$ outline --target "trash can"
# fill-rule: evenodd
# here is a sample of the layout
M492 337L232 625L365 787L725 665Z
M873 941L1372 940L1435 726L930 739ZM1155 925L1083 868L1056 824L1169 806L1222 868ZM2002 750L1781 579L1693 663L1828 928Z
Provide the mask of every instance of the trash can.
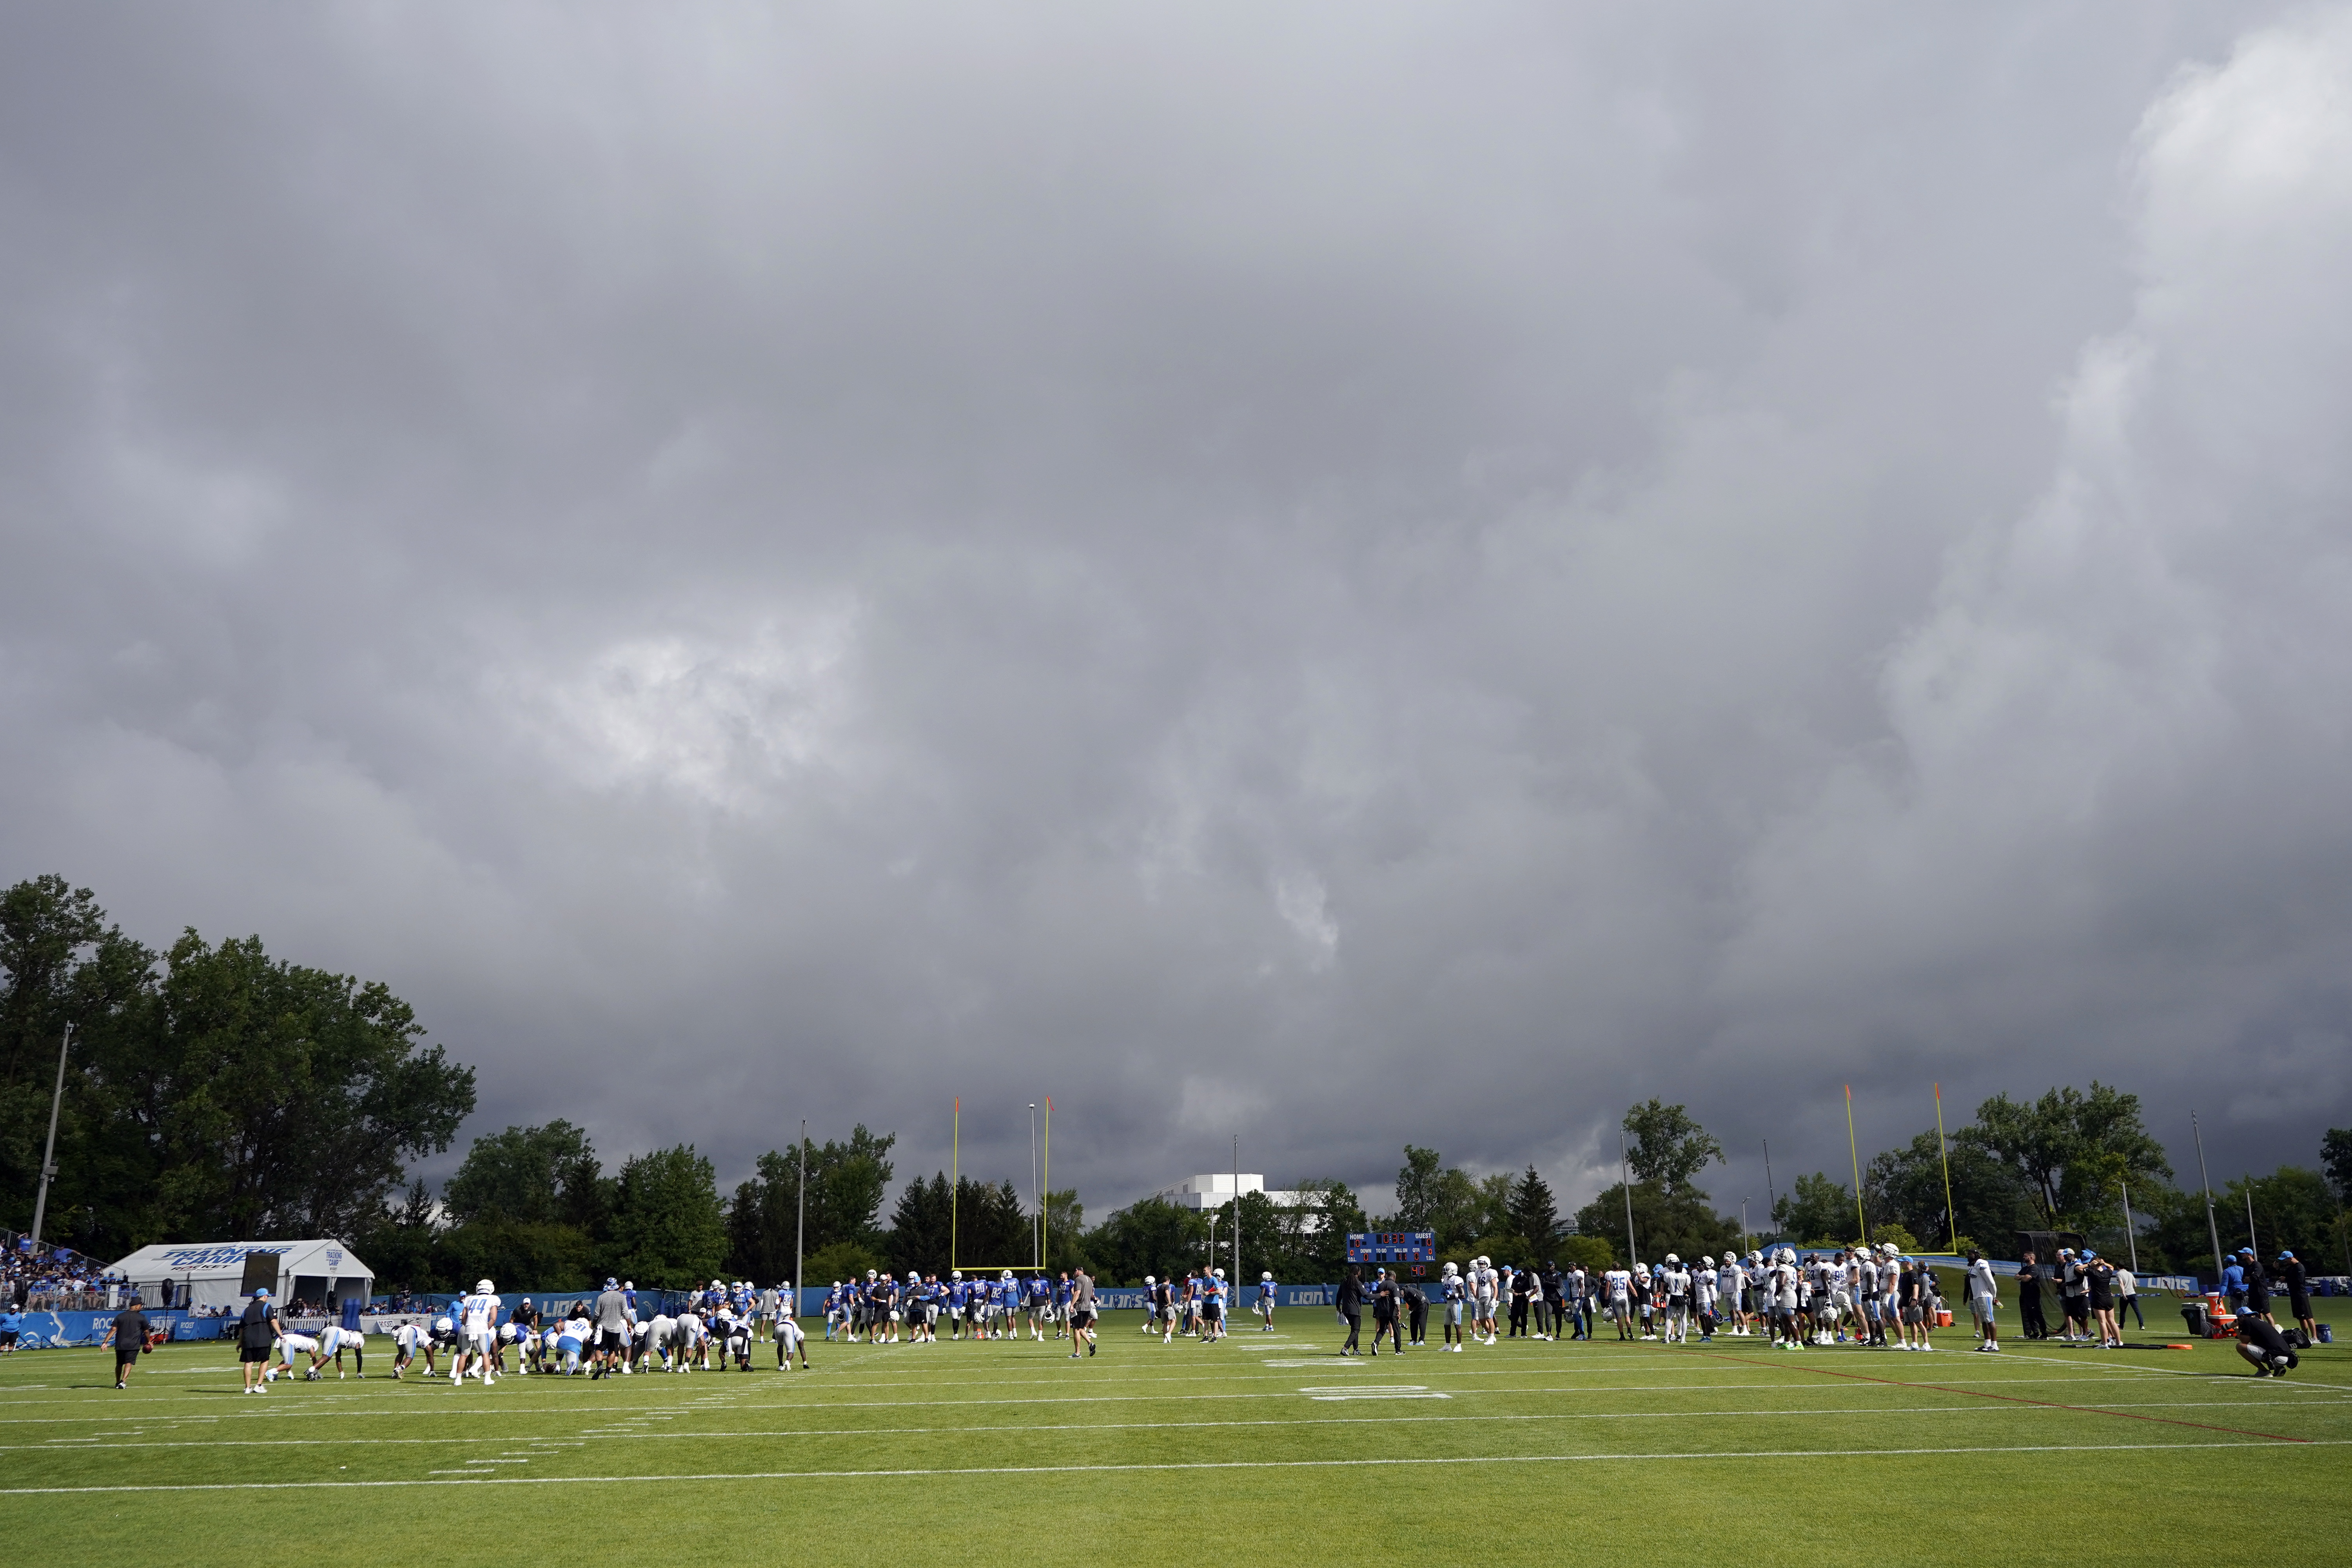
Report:
M2208 1316L2204 1303L2193 1300L2187 1303L2180 1309L2189 1335L2193 1338L2206 1338L2210 1331Z
M2324 1344L2333 1344L2331 1326L2325 1322L2315 1322L2318 1342Z

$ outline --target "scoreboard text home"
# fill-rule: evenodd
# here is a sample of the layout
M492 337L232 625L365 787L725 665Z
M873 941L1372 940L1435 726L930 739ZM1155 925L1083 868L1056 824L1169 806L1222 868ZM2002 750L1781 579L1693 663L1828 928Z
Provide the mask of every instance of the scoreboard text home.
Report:
M1416 1277L1423 1273L1426 1266L1436 1261L1434 1231L1349 1233L1346 1242L1347 1262L1377 1266L1406 1265Z

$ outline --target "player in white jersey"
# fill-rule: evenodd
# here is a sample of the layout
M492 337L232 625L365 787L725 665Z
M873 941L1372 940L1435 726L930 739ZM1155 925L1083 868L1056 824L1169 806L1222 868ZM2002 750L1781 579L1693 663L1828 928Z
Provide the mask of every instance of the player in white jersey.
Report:
M458 1315L459 1339L451 1375L453 1391L462 1387L469 1365L486 1387L497 1381L491 1363L493 1325L500 1307L490 1280L485 1279L478 1281L474 1293L461 1300Z
M1970 1307L1980 1331L1979 1351L1996 1352L2000 1350L1995 1317L1998 1304L1998 1289L1991 1265L1979 1250L1969 1251L1966 1283Z
M1460 1353L1464 1337L1464 1317L1467 1288L1456 1265L1448 1261L1443 1268L1441 1289L1445 1315L1443 1330L1444 1351L1454 1353Z
M393 1373L394 1380L399 1380L420 1352L425 1356L428 1377L434 1373L434 1346L431 1334L425 1326L412 1321L401 1324L394 1331L395 1360Z
M305 1381L318 1381L318 1340L307 1334L288 1331L281 1333L276 1344L277 1360L265 1367L264 1375L265 1381L274 1382L280 1370L290 1373L294 1369L293 1357L299 1353L311 1358L311 1365L305 1372Z
M1491 1258L1482 1255L1478 1261L1477 1283L1479 1317L1484 1332L1484 1342L1491 1346L1496 1342L1497 1331L1496 1313L1501 1293L1501 1278Z
M361 1330L331 1326L322 1331L314 1361L314 1369L320 1369L331 1358L337 1367L339 1382L344 1375L341 1358L347 1352L352 1354L357 1374L364 1378L364 1336Z
M1801 1349L1802 1342L1799 1323L1801 1279L1793 1248L1780 1248L1769 1273L1769 1291L1773 1342L1778 1348Z
M784 1311L775 1319L774 1334L779 1370L791 1371L793 1354L798 1353L801 1371L808 1370L807 1337L793 1314ZM779 1292L788 1303L793 1300L789 1283Z
M1678 1255L1669 1252L1663 1268L1654 1275L1654 1286L1660 1297L1664 1310L1660 1327L1660 1338L1665 1343L1686 1343L1692 1281L1689 1273L1683 1268Z
M1747 1334L1747 1315L1742 1295L1747 1278L1736 1255L1727 1255L1717 1268L1716 1279L1718 1318L1726 1322L1725 1331L1731 1336Z
M1701 1342L1712 1342L1718 1321L1718 1279L1714 1258L1709 1255L1702 1258L1697 1268L1692 1271L1691 1283L1693 1310L1701 1331Z
M1621 1342L1633 1339L1635 1335L1633 1299L1633 1276L1630 1270L1613 1267L1603 1273L1603 1292L1605 1311L1611 1321L1616 1326Z

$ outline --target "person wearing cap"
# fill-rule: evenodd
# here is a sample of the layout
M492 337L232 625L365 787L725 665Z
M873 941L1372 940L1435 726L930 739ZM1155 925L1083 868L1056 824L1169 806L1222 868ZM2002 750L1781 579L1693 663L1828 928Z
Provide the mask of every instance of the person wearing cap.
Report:
M278 1320L267 1287L257 1289L241 1316L239 1332L239 1359L243 1371L246 1394L260 1394L265 1391L265 1377L278 1337Z
M2239 1314L2234 1327L2238 1352L2253 1366L2256 1378L2282 1378L2300 1363L2296 1352L2277 1327L2265 1316L2251 1311Z
M2116 1317L2115 1268L2094 1250L2085 1249L2082 1256L2088 1303L2096 1326L2101 1349L2122 1349L2120 1328Z
M2276 1326L2270 1310L2272 1294L2268 1276L2251 1246L2241 1250L2245 1287L2245 1310L2247 1313L2269 1320Z
M116 1359L117 1389L127 1389L127 1376L135 1367L145 1348L147 1330L142 1300L135 1295L130 1300L127 1309L116 1316L112 1323L112 1342Z
M592 1321L594 1328L592 1381L604 1377L611 1372L616 1358L626 1358L632 1345L631 1315L617 1279L609 1276L594 1304Z
M2224 1301L2232 1316L2242 1315L2245 1308L2246 1284L2246 1270L2242 1259L2252 1254L2242 1252L2231 1258L2224 1266L2219 1284Z
M2042 1304L2042 1270L2033 1251L2026 1250L2022 1256L2018 1275L2021 1333L2029 1341L2046 1339L2050 1336Z
M1074 1343L1082 1342L1085 1353L1090 1357L1097 1352L1095 1331L1096 1300L1092 1278L1082 1268L1073 1272L1071 1319L1071 1333ZM1070 1359L1077 1359L1080 1352L1074 1348Z
M2282 1250L2277 1256L2273 1270L2289 1296L2291 1315L2295 1321L2303 1346L2307 1347L2315 1342L2316 1326L2311 1308L2307 1271L2290 1250Z
M1966 1279L1970 1308L1980 1332L1979 1352L1998 1352L2000 1349L1995 1318L1998 1305L1997 1281L1990 1263L1980 1250L1972 1247L1968 1251Z

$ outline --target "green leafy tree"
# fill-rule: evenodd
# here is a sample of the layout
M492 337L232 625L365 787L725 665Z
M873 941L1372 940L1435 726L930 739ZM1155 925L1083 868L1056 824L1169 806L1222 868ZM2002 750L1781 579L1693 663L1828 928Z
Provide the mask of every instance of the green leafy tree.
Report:
M1371 1222L1383 1229L1433 1232L1441 1253L1470 1250L1475 1239L1496 1227L1490 1221L1488 1198L1479 1183L1461 1170L1444 1166L1439 1152L1408 1144L1396 1184L1398 1207L1394 1215Z
M1556 1256L1561 1268L1566 1269L1580 1264L1591 1273L1598 1273L1617 1266L1618 1251L1604 1237L1577 1234L1561 1238L1557 1245Z
M1998 1094L1979 1106L1975 1122L1954 1134L1956 1142L1984 1152L2000 1162L2021 1179L2044 1227L2060 1228L2072 1218L2092 1221L2116 1199L2118 1180L2144 1188L2173 1174L2162 1149L2142 1126L2137 1098L2093 1080L2087 1091L2057 1087L2032 1104Z
M877 1134L860 1123L845 1141L808 1142L803 1148L771 1151L757 1158L752 1177L736 1186L727 1215L730 1267L744 1277L765 1280L787 1277L798 1241L810 1257L839 1241L854 1241L878 1258L889 1250L880 1212L894 1171L889 1156L896 1134ZM803 1243L800 1175L804 1158L808 1187Z
M2320 1163L2340 1203L2352 1203L2352 1129L2331 1129L2323 1135Z
M560 1119L540 1127L509 1126L502 1131L476 1138L460 1167L444 1186L441 1204L451 1225L463 1226L488 1219L538 1225L573 1224L582 1214L595 1215L602 1197L593 1189L603 1174L587 1132Z
M880 1254L856 1241L841 1241L833 1243L806 1258L805 1279L800 1284L812 1285L836 1283L850 1279L863 1279L869 1269L877 1270L885 1267L885 1260Z
M1102 1224L1086 1235L1081 1249L1098 1267L1097 1280L1104 1284L1139 1285L1146 1274L1167 1277L1196 1264L1206 1243L1207 1226L1204 1215L1154 1195L1140 1200L1107 1216Z
M1782 1235L1803 1244L1821 1243L1842 1245L1857 1240L1857 1212L1853 1190L1823 1173L1798 1176L1792 1192L1782 1195L1773 1208L1773 1218Z
M1630 1140L1626 1158L1634 1182L1655 1184L1664 1194L1674 1196L1690 1189L1696 1173L1710 1161L1720 1163L1725 1159L1720 1143L1685 1112L1684 1105L1665 1105L1654 1098L1628 1110L1622 1124Z
M1733 1247L1739 1240L1736 1225L1712 1211L1704 1195L1689 1189L1673 1194L1655 1182L1635 1182L1631 1190L1637 1259L1654 1262L1674 1252L1687 1260ZM1616 1254L1625 1235L1627 1188L1622 1183L1607 1189L1576 1214L1576 1234L1589 1240L1601 1240Z
M1055 1274L1085 1267L1091 1275L1097 1272L1086 1249L1085 1211L1075 1189L1048 1190L1045 1196L1046 1238L1046 1268Z
M1875 1154L1864 1171L1864 1201L1875 1241L1884 1228L1896 1225L1942 1248L1956 1231L1974 1236L2005 1237L2013 1230L2035 1227L2034 1207L2020 1176L1996 1156L1972 1144L1954 1142L1948 1151L1951 1203L1957 1220L1947 1220L1945 1163L1937 1131L1930 1127L1899 1148Z
M683 1289L715 1277L728 1254L727 1226L716 1186L715 1167L688 1143L630 1158L618 1174L607 1270L653 1288Z

